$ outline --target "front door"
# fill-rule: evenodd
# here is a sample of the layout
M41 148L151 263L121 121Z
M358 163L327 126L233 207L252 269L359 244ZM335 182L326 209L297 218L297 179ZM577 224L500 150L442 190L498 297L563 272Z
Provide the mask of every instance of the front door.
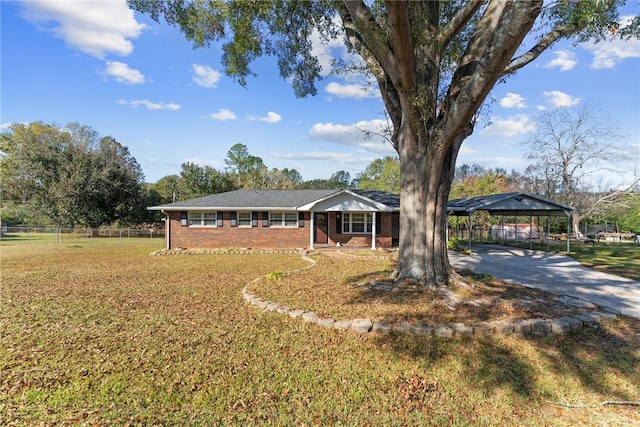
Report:
M327 244L328 242L328 213L314 213L314 222L315 226L314 233L314 243Z

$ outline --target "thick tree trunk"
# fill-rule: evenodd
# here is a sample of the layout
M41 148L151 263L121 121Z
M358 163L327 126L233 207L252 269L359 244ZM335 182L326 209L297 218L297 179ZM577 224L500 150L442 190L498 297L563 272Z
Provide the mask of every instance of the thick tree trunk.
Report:
M447 251L447 203L455 168L455 163L460 146L464 140L472 131L473 127L469 123L463 134L457 135L451 144L432 136L430 141L419 140L418 135L403 128L398 137L402 139L399 150L401 167L400 218L400 249L396 271L397 280L411 280L426 286L448 285L451 274Z

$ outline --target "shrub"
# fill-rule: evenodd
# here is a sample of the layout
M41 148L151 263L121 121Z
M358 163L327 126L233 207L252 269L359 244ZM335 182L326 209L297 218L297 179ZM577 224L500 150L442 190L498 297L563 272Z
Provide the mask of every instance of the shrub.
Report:
M265 278L268 280L278 280L282 278L283 277L283 273L280 271L275 271L266 275Z
M448 239L447 245L448 249L453 250L455 250L457 247L459 243L459 241L456 237L452 237Z

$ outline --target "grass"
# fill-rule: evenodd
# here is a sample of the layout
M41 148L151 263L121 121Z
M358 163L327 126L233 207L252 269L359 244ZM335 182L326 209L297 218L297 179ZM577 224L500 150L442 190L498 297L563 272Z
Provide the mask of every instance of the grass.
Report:
M640 247L631 245L615 244L608 245L602 244L597 244L592 246L586 245L576 245L572 246L570 255L582 264L588 267L640 281Z
M0 319L0 425L64 424L203 425L637 425L640 421L638 406L599 405L604 400L640 401L640 322L621 317L596 330L544 338L439 339L408 336L341 333L247 305L241 297L241 288L254 278L262 278L255 291L280 292L324 310L336 310L320 298L339 300L349 311L368 310L367 296L356 284L388 273L391 260L369 258L368 262L323 257L316 268L293 273L286 272L307 265L299 256L286 254L231 254L149 257L160 244L156 241L132 244L14 244L1 246L2 280ZM428 306L407 292L377 314L418 316ZM475 299L511 292L483 276L487 291L469 290ZM315 279L312 289L292 285ZM267 280L266 274L283 272L279 280ZM574 408L559 404L588 405Z

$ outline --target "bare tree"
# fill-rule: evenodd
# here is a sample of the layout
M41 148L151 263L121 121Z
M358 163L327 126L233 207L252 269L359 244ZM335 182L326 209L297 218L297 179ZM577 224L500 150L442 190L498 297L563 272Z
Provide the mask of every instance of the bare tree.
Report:
M601 110L592 104L586 104L572 109L560 108L544 112L537 116L537 131L527 143L528 149L527 157L534 162L527 170L532 183L537 183L545 196L556 198L577 209L572 216L573 232L581 238L579 223L587 217L602 214L604 210L623 202L640 180L637 171L631 179L625 173L632 169L622 167L632 160L628 152L621 144L623 138L611 120L602 114ZM604 175L615 181L613 185L604 183Z

